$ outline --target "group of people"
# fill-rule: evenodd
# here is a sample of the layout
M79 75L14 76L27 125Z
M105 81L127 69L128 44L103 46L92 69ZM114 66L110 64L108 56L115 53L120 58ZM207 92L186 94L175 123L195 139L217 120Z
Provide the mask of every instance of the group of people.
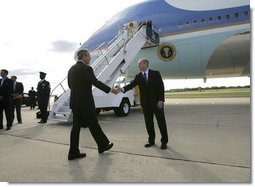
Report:
M159 72L149 69L149 59L140 59L138 62L138 66L140 71L130 83L122 88L118 87L111 88L100 81L95 76L92 67L89 66L90 60L90 52L86 49L82 49L77 53L78 61L68 70L68 85L71 91L70 100L70 108L72 109L73 117L73 123L70 135L70 146L68 156L68 160L85 157L87 153L81 153L79 149L79 143L80 129L85 121L98 147L98 151L100 154L112 148L113 144L107 137L101 128L98 122L96 109L92 91L92 85L107 93L111 92L115 94L122 92L124 93L138 86L140 90L141 105L143 110L146 128L148 135L148 140L144 147L148 148L155 144L155 134L153 118L155 114L161 135L161 149L167 149L168 138L167 127L164 112L164 86L162 78ZM10 130L13 122L14 116L13 107L16 106L18 123L22 123L20 111L20 99L24 89L22 84L16 81L17 77L13 76L9 79L7 70L3 69L1 70L0 89L0 129L3 129L3 111L5 111L7 122L7 126L6 130ZM40 81L37 87L37 100L40 111L41 121L38 123L46 123L48 116L47 108L50 95L50 83L45 80L46 73L40 71Z
M3 68L0 72L1 77L0 82L0 129L3 129L3 110L5 113L7 125L6 123L6 127L7 126L6 130L10 130L12 126L14 119L14 111L16 107L16 110L17 120L20 125L22 123L21 110L21 101L24 88L22 83L21 82L17 82L17 77L15 76L11 76L11 78L8 78L8 70L4 69Z
M94 100L92 93L92 85L107 93L113 92L111 93L117 94L120 92L126 92L139 85L140 92L141 104L143 111L148 136L148 140L144 147L148 148L155 144L155 134L153 118L155 114L161 135L161 149L167 149L168 138L167 127L164 112L164 86L162 78L159 72L149 69L149 59L139 59L138 64L140 71L131 83L122 88L116 87L111 88L100 81L94 76L93 69L89 66L90 60L90 52L86 49L81 49L77 54L78 59L77 63L70 68L68 72L68 85L71 91L70 102L70 107L73 113L73 124L70 136L70 146L68 156L68 160L72 160L78 158L86 157L86 153L81 153L79 149L79 141L80 129L85 120L93 137L97 144L99 153L102 153L112 148L113 144L107 137L102 130L98 122Z
M21 82L17 82L17 76L14 75L9 78L8 77L8 70L4 69L1 69L0 73L1 77L0 82L0 129L3 129L3 113L5 113L6 121L6 130L10 130L14 121L15 115L15 108L16 110L16 115L18 124L22 124L21 108L24 88L23 84ZM32 88L29 92L30 106L31 109L34 109L36 104L36 96L41 115L41 121L38 123L46 123L47 121L48 116L47 111L48 102L50 94L50 86L49 82L45 80L46 73L42 72L40 72L40 77L41 81L38 84L37 89L37 93L33 90L33 86Z

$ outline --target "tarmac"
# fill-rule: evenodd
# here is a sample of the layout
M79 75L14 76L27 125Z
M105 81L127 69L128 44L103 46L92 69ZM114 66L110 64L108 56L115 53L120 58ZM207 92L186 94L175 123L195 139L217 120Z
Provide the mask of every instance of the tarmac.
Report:
M98 154L97 146L90 133L88 128L82 128L80 135L80 151L86 153L87 157L70 161L67 160L71 124L62 122L50 121L46 124L39 124L36 115L37 110L32 110L28 107L22 107L23 125L15 123L10 131L0 130L0 173L0 181L12 183L49 183L53 182L64 183L251 183L251 111L250 98L216 98L211 99L167 99L165 106L165 113L168 127L169 141L167 150L160 150L160 133L155 119L156 145L147 149L143 146L147 141L147 133L145 127L143 115L140 107L131 108L129 116L125 117L116 117L113 111L101 113L98 118L102 129L114 145L112 149L102 154Z

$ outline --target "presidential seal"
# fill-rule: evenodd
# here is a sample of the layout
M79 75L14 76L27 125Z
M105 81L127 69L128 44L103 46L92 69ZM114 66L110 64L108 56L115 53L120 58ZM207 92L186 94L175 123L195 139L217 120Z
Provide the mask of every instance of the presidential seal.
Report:
M160 59L166 62L172 61L175 58L176 54L176 49L174 45L170 43L165 43L161 44L158 48L157 53Z

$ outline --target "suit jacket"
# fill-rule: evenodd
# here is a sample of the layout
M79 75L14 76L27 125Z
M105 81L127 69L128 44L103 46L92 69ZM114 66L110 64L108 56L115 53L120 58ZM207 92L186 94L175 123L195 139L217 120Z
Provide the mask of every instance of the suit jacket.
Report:
M159 72L160 71L156 71L149 69L148 81L146 82L143 77L143 73L141 72L136 75L133 81L128 85L124 87L124 92L126 92L131 89L138 85L140 90L140 94L141 104L143 108L146 107L156 107L159 100L160 101L165 101L164 94L164 84L161 76Z
M16 82L16 84L15 88L14 93L23 94L24 88L22 83L20 82Z
M13 81L11 79L7 78L6 77L5 82L4 80L2 87L1 85L2 79L0 79L0 96L4 99L0 99L0 104L4 106L6 106L10 105L11 101L11 97L13 90Z
M38 102L42 104L42 103L45 104L47 103L48 104L50 93L50 83L48 81L44 80L39 82L38 81L37 92L37 96Z
M77 63L70 68L68 72L68 85L71 90L70 103L70 108L76 110L95 110L95 106L94 99L92 93L92 85L107 93L111 92L111 88L100 81L95 77L93 70L91 67L85 64L81 61L77 61Z
M21 95L21 97L17 98L17 100L21 100L22 98L22 95L24 90L23 84L20 82L16 82L15 90L13 91L13 95L12 93L14 100L15 98L15 96L19 95L20 97Z

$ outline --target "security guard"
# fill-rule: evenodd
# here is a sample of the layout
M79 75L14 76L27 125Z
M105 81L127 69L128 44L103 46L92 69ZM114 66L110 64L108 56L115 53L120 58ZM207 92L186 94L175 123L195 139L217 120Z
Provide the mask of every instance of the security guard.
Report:
M46 74L47 73L42 72L38 72L40 73L40 77L41 81L38 82L37 91L37 97L38 105L40 110L41 116L41 121L38 123L47 123L48 114L47 110L50 94L50 84L49 82L45 80Z

